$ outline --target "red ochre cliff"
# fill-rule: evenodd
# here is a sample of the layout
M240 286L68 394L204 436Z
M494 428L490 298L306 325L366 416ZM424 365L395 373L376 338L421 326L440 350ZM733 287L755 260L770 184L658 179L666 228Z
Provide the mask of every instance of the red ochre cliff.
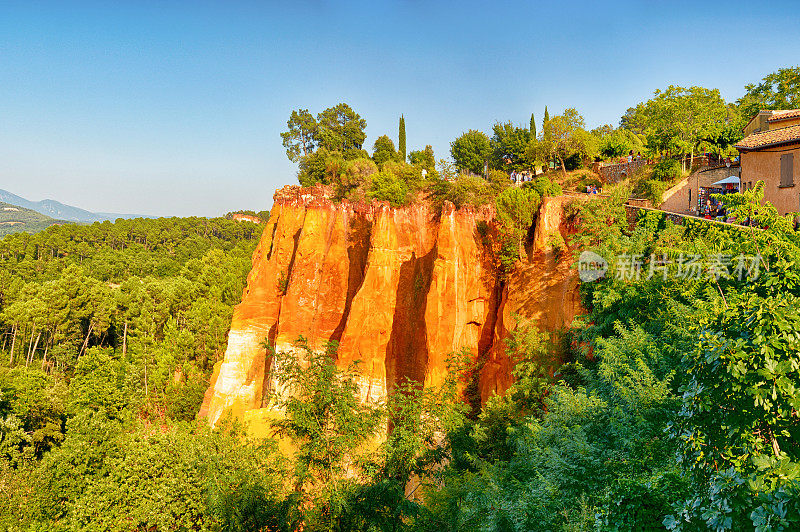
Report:
M579 307L577 272L550 245L556 232L566 236L569 229L562 216L564 198L545 198L523 258L505 280L500 280L492 244L494 212L493 206L456 208L447 201L440 209L426 201L395 209L383 202L355 203L333 201L326 187L303 188L289 185L276 192L269 219L255 253L243 299L234 311L226 354L209 387L200 413L214 425L226 411L243 418L245 412L268 407L270 362L264 344L265 339L278 351L290 349L300 334L317 350L330 340L339 341L338 365L360 360L362 397L381 398L405 377L431 384L440 383L445 375L447 354L466 348L482 363L478 383L482 400L504 391L511 383L511 365L502 347L516 315L531 319L541 330L552 331L569 326Z

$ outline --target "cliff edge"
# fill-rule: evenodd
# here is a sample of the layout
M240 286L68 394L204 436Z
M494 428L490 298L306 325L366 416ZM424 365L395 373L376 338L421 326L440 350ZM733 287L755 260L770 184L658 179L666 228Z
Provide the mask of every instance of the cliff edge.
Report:
M438 385L446 373L446 354L466 348L481 365L478 386L482 401L511 385L511 362L505 358L503 345L516 315L532 319L541 330L554 331L569 325L579 308L577 272L570 267L571 259L551 244L570 231L562 216L564 198L544 198L522 259L506 277L499 275L493 243L496 238L494 206L455 208L449 201L439 208L424 200L399 209L377 201L366 203L333 202L330 189L319 185L312 188L287 186L275 192L273 208L256 251L242 301L234 311L226 354L211 383L200 412L213 426L226 411L240 418L247 411L268 407L270 362L264 340L278 351L291 349L298 336L305 336L312 348L320 348L329 340L339 341L338 362L341 366L361 359L361 397L383 398L403 377Z

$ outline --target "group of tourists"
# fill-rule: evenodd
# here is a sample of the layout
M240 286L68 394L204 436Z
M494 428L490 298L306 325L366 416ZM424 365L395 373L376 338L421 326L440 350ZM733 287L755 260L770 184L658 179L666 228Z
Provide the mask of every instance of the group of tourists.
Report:
M534 176L531 172L527 170L519 172L512 170L510 175L510 179L512 183L517 184L532 181Z
M711 200L706 200L706 204L702 208L700 214L702 218L730 223L738 223L735 217L731 216L724 204L720 202L718 203ZM745 220L744 225L748 225L749 220Z
M642 157L640 152L636 152L635 156L633 150L630 150L628 155L627 158L627 162L630 163L634 160L640 160Z
M598 194L602 191L596 187L598 186L592 185L586 185L586 194Z

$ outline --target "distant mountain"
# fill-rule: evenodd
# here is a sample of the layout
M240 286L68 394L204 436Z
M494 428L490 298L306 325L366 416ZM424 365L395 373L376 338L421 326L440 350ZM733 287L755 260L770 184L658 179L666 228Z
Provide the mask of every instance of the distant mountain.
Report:
M31 201L4 190L0 190L0 201L35 211L55 219L81 223L101 222L106 220L113 221L119 218L156 218L153 216L134 214L100 213L92 212L72 206L63 204L57 201L48 199L36 202Z
M57 220L33 210L3 202L0 202L0 237L4 236L11 233L23 232L34 233L42 230L52 225L70 223L62 220Z

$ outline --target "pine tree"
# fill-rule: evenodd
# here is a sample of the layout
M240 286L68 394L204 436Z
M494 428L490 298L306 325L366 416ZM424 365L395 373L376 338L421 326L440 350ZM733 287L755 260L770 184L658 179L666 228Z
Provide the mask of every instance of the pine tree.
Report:
M531 138L536 138L536 127L534 114L532 112L530 120L530 132Z
M399 121L399 133L398 148L398 152L404 162L406 161L406 137L405 122L402 114Z
M543 127L549 120L549 116L547 108L547 106L545 106L543 122Z

